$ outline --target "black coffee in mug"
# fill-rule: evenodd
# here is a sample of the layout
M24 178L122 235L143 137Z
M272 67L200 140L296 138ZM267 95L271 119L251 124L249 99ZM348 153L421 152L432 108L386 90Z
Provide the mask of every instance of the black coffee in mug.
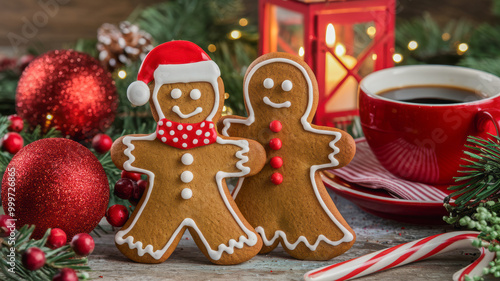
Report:
M385 90L377 94L383 97L394 100L411 103L428 104L452 104L468 102L480 100L488 97L482 93L470 89L441 85L423 85L421 86L414 86Z

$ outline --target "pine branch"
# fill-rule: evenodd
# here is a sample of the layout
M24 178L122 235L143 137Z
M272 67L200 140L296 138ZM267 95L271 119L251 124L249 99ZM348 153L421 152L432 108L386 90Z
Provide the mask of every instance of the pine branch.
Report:
M51 249L45 246L48 237L50 233L50 229L48 229L43 237L38 240L30 239L35 227L25 225L15 233L14 239L10 240L6 238L0 239L0 280L26 280L30 281L51 280L53 276L63 268L71 268L77 271L87 271L91 269L88 265L88 259L77 257L76 254L69 245L64 246L57 249ZM22 262L22 255L24 251L32 247L37 247L45 253L46 261L45 265L36 271L32 271L25 268ZM85 279L87 275L83 272L79 272L79 277Z

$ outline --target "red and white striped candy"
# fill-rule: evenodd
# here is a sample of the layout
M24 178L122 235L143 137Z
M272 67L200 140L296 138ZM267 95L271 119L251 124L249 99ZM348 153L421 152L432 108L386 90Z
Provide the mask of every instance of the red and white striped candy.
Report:
M471 243L478 238L479 232L467 231L460 231L435 235L375 252L370 254L336 264L328 266L307 272L304 276L305 281L320 281L347 280L364 276L376 272L403 265L428 258L437 254L451 251L459 249L477 249ZM480 276L483 274L482 269L488 266L489 262L495 259L495 253L489 251L484 247L480 249L481 255L476 261L457 272L453 276L453 280L460 281L465 280L465 275L474 276Z

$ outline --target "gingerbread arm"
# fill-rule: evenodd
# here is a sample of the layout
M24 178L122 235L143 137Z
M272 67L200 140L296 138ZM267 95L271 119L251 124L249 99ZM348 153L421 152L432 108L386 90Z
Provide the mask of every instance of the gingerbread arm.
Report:
M220 136L216 139L219 146L219 148L216 154L225 155L224 167L222 171L229 174L224 177L244 177L254 175L256 174L264 167L266 159L266 155L264 147L257 142L249 139L225 137Z
M217 128L220 134L227 137L232 136L236 136L236 135L240 136L243 131L247 129L252 122L248 118L239 116L231 115L227 115L229 116L224 116L219 120L217 124Z
M125 170L124 164L128 161L132 160L130 157L136 158L132 156L132 151L136 148L135 143L143 141L142 139L150 138L151 135L137 134L131 135L123 136L115 140L110 151L112 160L116 167L121 170Z
M312 130L305 135L308 142L312 142L310 154L312 163L322 164L331 163L333 164L326 168L340 168L348 164L354 156L355 152L355 143L352 137L346 132L339 129L328 127L312 125Z

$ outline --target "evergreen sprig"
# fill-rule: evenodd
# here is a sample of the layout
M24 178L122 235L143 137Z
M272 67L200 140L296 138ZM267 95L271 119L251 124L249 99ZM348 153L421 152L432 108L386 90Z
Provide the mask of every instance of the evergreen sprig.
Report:
M88 260L86 257L78 257L69 245L64 246L57 249L51 249L45 246L51 230L49 228L40 240L30 239L35 227L26 225L15 231L14 239L0 238L0 280L25 280L32 281L49 280L63 268L71 268L77 271L89 271ZM45 265L40 269L33 271L26 268L22 262L22 253L32 247L37 247L45 253L46 261ZM88 279L88 274L84 272L78 273L80 280ZM8 269L13 268L14 273Z

